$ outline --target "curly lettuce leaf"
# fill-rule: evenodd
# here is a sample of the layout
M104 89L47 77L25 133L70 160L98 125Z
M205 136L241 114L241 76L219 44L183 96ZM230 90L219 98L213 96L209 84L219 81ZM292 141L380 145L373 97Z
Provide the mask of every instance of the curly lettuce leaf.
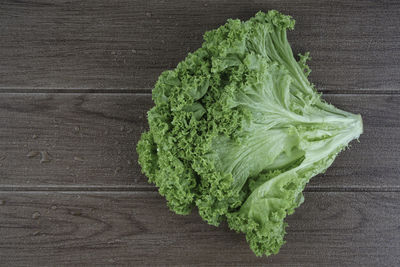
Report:
M363 132L361 116L338 109L324 101L307 78L311 70L306 61L310 58L308 52L295 59L285 32L294 28L295 21L290 17L273 10L267 13L259 12L252 18L245 22L230 19L225 25L205 33L203 46L187 56L175 69L162 72L153 91L154 107L148 112L149 131L143 134L137 146L140 164L149 181L157 186L161 195L165 196L170 209L179 214L188 214L196 205L202 218L214 226L226 219L230 228L243 233L256 255L276 254L284 243L285 227L285 217L293 212L304 201L302 191L312 177L323 172L331 165L337 154Z

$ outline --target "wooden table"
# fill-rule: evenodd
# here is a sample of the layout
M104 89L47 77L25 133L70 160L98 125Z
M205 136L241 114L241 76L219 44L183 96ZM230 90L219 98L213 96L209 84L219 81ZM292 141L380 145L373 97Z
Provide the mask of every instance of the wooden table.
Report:
M396 1L321 1L317 0L225 1L154 1L105 0L89 1L6 1L0 1L0 265L8 266L113 265L224 265L367 266L400 266L400 3ZM250 250L243 235L231 232L225 225L218 228L205 224L198 215L180 216L169 211L164 200L140 172L135 147L141 132L147 127L146 112L152 105L151 89L161 71L174 67L189 52L201 46L203 33L224 23L227 18L247 19L259 10L277 9L297 19L296 30L288 34L295 52L311 51L312 81L328 101L343 109L363 115L365 130L358 143L353 141L351 149L342 153L327 172L314 178L306 188L304 204L288 219L287 243L276 256L257 258Z

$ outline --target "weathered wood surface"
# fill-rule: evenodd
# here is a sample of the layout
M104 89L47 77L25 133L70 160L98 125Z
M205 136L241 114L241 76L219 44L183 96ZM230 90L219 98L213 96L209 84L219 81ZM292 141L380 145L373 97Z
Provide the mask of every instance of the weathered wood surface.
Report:
M0 88L4 90L21 89L121 89L150 90L161 71L173 67L184 58L188 51L193 51L201 46L203 33L224 23L229 18L247 19L260 10L276 9L293 16L297 22L295 31L290 33L289 38L296 53L310 51L313 58L310 64L313 71L311 78L318 88L331 91L352 90L380 90L399 91L400 78L398 64L400 60L400 1L363 1L299 0L245 1L241 0L227 1L166 1L162 0L136 1L125 0L71 1L58 0L26 1L7 1L0 1Z
M135 148L141 134L147 127L146 112L152 106L151 95L129 94L36 94L32 95L20 94L1 94L0 103L0 164L1 188L9 190L25 190L30 187L36 190L55 189L59 186L74 189L88 186L128 190L125 186L130 186L130 190L148 187L147 180L140 172ZM367 190L400 188L400 134L400 95L325 95L326 100L344 109L363 115L365 132L360 139L361 144L354 140L350 149L341 153L330 169L323 175L312 180L309 188L345 189L349 190L363 188ZM32 156L32 151L47 151L51 162L41 163L41 155Z
M25 193L0 193L1 204L0 209L0 252L1 264L5 266L22 266L33 265L37 266L82 265L106 265L117 264L133 266L152 265L187 265L192 264L217 266L226 265L255 265L266 264L274 266L290 265L303 266L398 266L400 262L399 254L400 248L400 209L399 204L400 194L391 192L372 193L362 192L309 192L305 194L305 202L293 215L288 217L287 242L276 256L259 258L254 256L247 244L243 235L232 232L225 225L218 228L203 223L198 215L180 216L168 211L164 200L155 192L97 193Z

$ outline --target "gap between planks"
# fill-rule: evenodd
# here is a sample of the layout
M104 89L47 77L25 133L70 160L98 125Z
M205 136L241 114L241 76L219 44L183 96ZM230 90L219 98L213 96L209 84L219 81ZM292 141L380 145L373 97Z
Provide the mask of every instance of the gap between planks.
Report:
M110 88L102 89L94 89L84 88L80 89L76 88L74 89L52 88L45 89L41 88L0 88L0 94L41 94L45 93L54 94L134 94L151 95L152 88L139 88L135 89L125 88L114 89ZM339 90L317 90L318 92L323 94L330 95L400 95L400 90L377 90L367 89L347 90L343 89Z
M104 193L127 192L157 192L157 188L154 186L148 185L150 186L60 186L54 185L56 186L0 186L0 193L11 192L80 192L84 193L93 192L93 193L100 192ZM306 187L303 192L347 192L351 193L358 192L400 192L400 187L376 187L372 186L364 187L357 187L352 187Z

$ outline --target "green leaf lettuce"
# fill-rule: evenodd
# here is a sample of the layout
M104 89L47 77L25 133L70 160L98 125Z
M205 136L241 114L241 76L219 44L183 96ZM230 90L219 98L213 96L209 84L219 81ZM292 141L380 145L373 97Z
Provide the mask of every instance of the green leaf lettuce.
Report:
M164 71L159 78L153 91L154 106L148 113L149 131L143 134L137 146L139 161L143 171L166 199L170 209L179 214L188 214L196 205L202 218L213 226L226 219L230 228L246 234L247 241L256 255L276 254L284 243L285 227L284 218L303 202L302 192L310 178L325 171L332 163L338 153L346 147L350 141L359 137L363 130L361 116L338 109L324 101L307 79L310 69L306 64L309 54L300 55L297 61L287 40L286 30L294 28L294 19L273 10L267 13L259 12L248 21L230 20L219 28L205 33L202 47L190 54L173 70Z

